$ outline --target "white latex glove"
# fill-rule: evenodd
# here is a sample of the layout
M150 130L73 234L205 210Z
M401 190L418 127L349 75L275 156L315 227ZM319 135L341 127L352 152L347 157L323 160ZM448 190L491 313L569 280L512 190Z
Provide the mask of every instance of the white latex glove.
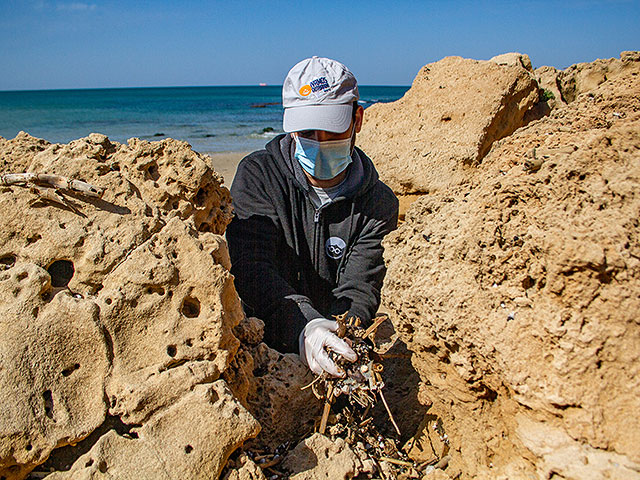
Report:
M325 349L327 347L334 352L342 356L346 359L352 362L357 360L357 354L350 348L346 342L333 333L339 328L337 322L323 318L318 318L309 322L301 333L299 339L300 356L303 362L307 364L311 371L317 374L321 374L324 371L333 376L338 377L344 376L344 372L332 361Z

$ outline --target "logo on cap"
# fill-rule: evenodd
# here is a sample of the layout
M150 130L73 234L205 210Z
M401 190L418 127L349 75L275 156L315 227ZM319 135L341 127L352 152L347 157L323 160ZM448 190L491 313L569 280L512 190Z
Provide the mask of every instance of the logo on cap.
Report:
M312 91L311 86L307 84L302 86L299 91L300 95L304 96L304 97L308 96L311 92Z
M300 95L304 97L308 96L312 93L316 93L316 92L329 90L330 88L329 84L326 77L320 77L315 79L308 84L303 85L299 90Z
M320 77L310 82L310 84L311 88L314 93L320 90L324 91L330 89L330 87L326 78L327 77Z

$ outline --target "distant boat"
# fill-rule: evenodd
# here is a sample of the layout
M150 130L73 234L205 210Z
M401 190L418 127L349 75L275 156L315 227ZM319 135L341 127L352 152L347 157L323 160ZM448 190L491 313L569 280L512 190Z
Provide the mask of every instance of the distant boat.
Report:
M263 87L268 85L266 84L268 83L264 83L263 82L259 83L259 86Z

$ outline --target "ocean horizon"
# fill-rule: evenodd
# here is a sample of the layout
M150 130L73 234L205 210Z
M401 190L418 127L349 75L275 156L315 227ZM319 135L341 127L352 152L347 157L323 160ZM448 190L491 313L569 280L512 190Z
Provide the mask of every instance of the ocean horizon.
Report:
M282 132L281 86L217 86L213 87L135 87L0 91L0 136L9 139L23 131L53 143L63 143L95 133L105 134L113 141L124 143L134 136L146 140L158 140L169 137L188 142L194 150L203 153L230 152L247 152L262 148L272 138ZM403 96L410 86L366 86L359 86L361 104L365 109L375 103L395 101Z

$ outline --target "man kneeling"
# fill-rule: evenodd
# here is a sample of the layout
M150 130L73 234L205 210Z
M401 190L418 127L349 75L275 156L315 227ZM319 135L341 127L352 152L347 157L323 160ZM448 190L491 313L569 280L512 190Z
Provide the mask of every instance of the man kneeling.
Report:
M359 94L356 79L344 65L331 59L315 57L298 62L288 73L283 85L284 133L270 141L265 149L250 154L240 163L231 188L236 216L228 227L227 234L236 286L247 315L259 317L265 322L265 343L282 352L298 352L313 372L341 376L345 373L330 359L325 347L351 361L357 358L352 349L336 335L337 325L331 316L346 313L367 322L374 317L380 302L380 291L385 273L381 242L384 236L397 227L398 200L390 189L380 181L372 161L355 145L356 135L361 130L364 110L358 103Z

